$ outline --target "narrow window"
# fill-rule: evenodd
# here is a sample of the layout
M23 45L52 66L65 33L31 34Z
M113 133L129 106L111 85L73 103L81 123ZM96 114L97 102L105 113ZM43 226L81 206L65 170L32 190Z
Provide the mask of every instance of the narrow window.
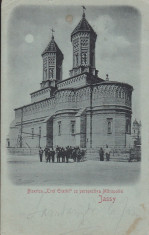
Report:
M53 78L54 76L54 70L55 69L51 68L49 70L49 78Z
M78 54L76 54L76 66L78 66Z
M112 119L107 119L107 134L112 134Z
M71 133L72 135L75 134L75 121L71 121Z
M47 69L44 69L44 80L48 79L47 78Z
M58 134L60 137L61 133L61 121L59 121L58 124Z
M87 54L86 53L82 53L82 59L81 57L82 63L82 65L86 65L87 63Z
M39 137L41 137L41 127L39 127Z

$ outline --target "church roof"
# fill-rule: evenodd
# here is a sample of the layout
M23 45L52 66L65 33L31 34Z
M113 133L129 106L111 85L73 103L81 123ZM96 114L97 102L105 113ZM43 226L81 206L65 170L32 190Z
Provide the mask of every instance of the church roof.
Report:
M85 17L85 13L83 13L82 18L79 23L76 27L71 34L71 37L75 34L79 32L88 32L92 33L96 38L97 36L97 35L86 19Z
M56 52L62 54L61 50L59 48L54 39L54 36L52 36L52 38L45 50L43 51L42 55L43 55L48 52Z

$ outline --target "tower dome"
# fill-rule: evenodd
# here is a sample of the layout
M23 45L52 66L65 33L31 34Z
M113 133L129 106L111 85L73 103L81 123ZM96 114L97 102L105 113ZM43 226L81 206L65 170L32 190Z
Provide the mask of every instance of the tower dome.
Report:
M76 27L71 34L71 41L72 39L72 38L76 33L81 32L88 32L93 35L95 39L97 36L97 34L96 33L86 19L85 14L85 12L83 12L82 18Z
M82 73L85 72L91 73L91 74L96 76L98 71L96 70L95 65L95 44L97 36L97 34L96 33L88 22L86 18L84 10L85 10L85 7L83 7L83 11L82 18L71 34L71 40L73 48L73 67L71 71L70 69L70 76L74 76Z
M61 51L56 43L54 39L54 38L53 34L51 40L49 43L44 51L43 50L42 56L46 54L47 53L53 52L61 54L61 57L63 55Z
M56 43L54 39L53 32L55 31L52 31L52 36L50 41L46 48L43 52L42 54L43 62L43 80L41 84L41 88L47 87L48 86L52 84L55 84L55 82L63 80L62 79L62 66L63 58L64 58L63 54Z

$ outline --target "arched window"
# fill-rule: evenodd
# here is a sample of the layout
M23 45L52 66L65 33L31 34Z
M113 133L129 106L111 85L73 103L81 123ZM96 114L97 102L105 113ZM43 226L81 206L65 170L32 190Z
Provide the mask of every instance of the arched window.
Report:
M58 134L60 137L61 133L61 121L59 121L58 124Z
M119 89L118 93L118 97L121 98L121 91Z
M7 138L7 147L10 147L10 140L11 139Z
M39 136L41 139L41 127L39 127Z
M87 63L87 54L83 52L81 58L81 63L82 65L86 65Z
M75 65L78 66L78 54L76 54L75 57Z
M71 121L71 134L74 135L75 133L75 121Z
M112 118L108 118L107 121L107 134L112 134L112 123L113 119Z
M54 76L54 70L55 69L51 68L49 70L49 78L53 78Z
M44 69L44 75L43 73L44 80L43 78L44 81L47 80L47 69Z

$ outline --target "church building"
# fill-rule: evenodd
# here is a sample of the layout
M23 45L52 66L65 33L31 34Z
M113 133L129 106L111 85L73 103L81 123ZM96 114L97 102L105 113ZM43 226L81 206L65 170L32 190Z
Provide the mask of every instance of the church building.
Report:
M110 81L107 74L105 80L99 77L95 59L96 47L98 40L96 33L86 19L84 11L81 20L71 34L71 40L73 51L72 58L73 62L73 66L69 73L69 78L62 79L62 70L64 57L63 53L57 44L53 34L51 40L42 54L43 66L43 76L40 85L40 89L31 93L31 103L15 109L15 119L10 126L9 143L10 147L27 148L49 147L64 146L77 146L88 149L96 149L107 144L112 148L117 148L122 149L128 146L131 132L132 98L133 87L128 84L116 81Z

